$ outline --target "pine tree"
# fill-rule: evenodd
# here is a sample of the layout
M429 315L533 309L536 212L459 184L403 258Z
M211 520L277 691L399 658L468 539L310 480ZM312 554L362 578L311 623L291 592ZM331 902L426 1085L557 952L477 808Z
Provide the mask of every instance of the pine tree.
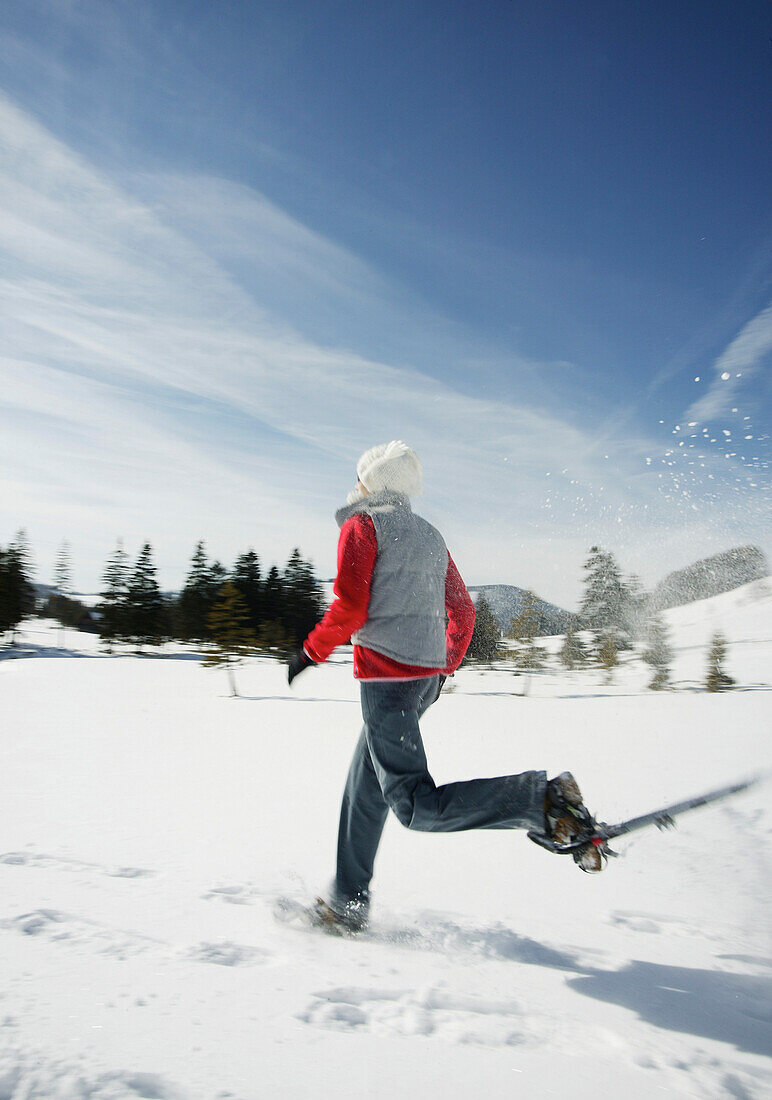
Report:
M163 611L163 600L156 579L156 571L152 557L152 547L146 542L141 551L127 588L127 622L129 635L140 648L144 645L157 645L161 642Z
M205 551L203 539L196 544L187 578L176 604L176 631L181 638L189 641L205 639L207 635L206 617L209 609L208 590L209 563Z
M7 549L0 547L0 634L4 634L8 631L14 629L18 623L20 618L17 608Z
M597 646L601 645L603 634L612 630L618 639L622 631L626 599L626 594L620 570L613 555L593 545L584 567L586 573L585 584L585 593L581 607L583 625L595 634Z
M70 550L68 542L63 540L56 559L54 577L57 597L62 598L59 602L49 599L48 604L63 630L59 634L59 646L63 644L66 634L65 628L67 624L68 612L67 600L72 588Z
M258 556L252 549L238 558L233 569L232 582L240 593L246 604L252 629L256 632L260 627L262 619L262 581L260 564Z
M602 634L598 648L598 659L601 666L605 671L606 675L606 683L611 683L614 669L619 663L619 647L617 635L615 629L608 629Z
M129 592L128 557L123 548L123 541L119 539L114 552L106 565L103 581L104 587L101 593L101 603L97 606L100 615L99 626L99 635L110 653L115 642L127 641L129 635L128 612L129 608L128 599Z
M533 591L525 591L523 601L519 614L510 623L509 637L517 641L517 669L529 671L543 668L546 660L546 654L542 647L538 646L535 641L539 630L540 622L537 599Z
M257 640L251 627L249 611L244 598L233 582L228 581L223 585L209 615L208 627L212 642L212 649L203 662L207 666L224 666L228 673L232 696L238 696L234 672L234 667L238 664L256 648Z
M646 609L649 601L639 578L632 573L623 584L624 599L622 608L621 625L622 636L627 646L631 646L640 638L645 631L647 623L646 618Z
M570 670L585 667L588 662L588 654L580 636L572 625L568 630L565 636L563 645L559 653L560 662Z
M711 642L711 646L708 657L708 665L705 684L706 690L710 692L722 692L732 687L735 682L726 672L724 666L727 650L726 640L720 631L716 631L713 635Z
M661 615L655 613L649 619L646 629L647 646L642 655L642 659L654 669L654 676L649 686L653 690L664 690L670 687L670 669L673 657L673 651L669 644L666 625Z
M0 547L0 634L10 631L15 631L22 619L31 614L35 606L35 595L29 573L29 554L24 540L20 541L18 534L16 541L6 548Z
M475 606L475 621L471 640L464 659L464 663L471 662L490 663L495 659L499 652L501 641L501 629L484 595L480 594L477 599Z
M56 620L65 628L81 629L82 625L89 620L90 615L89 610L81 601L67 596L59 595L54 592L47 599L42 609L42 617Z
M18 565L22 580L22 617L27 617L34 614L37 606L37 597L35 587L33 583L34 565L33 557L26 530L20 527L11 545L10 549Z
M294 647L285 630L281 615L283 599L282 577L278 568L274 563L268 573L261 591L262 611L262 620L257 632L258 647L262 652L282 657L291 651Z
M34 615L37 605L37 597L33 579L34 566L32 554L27 534L25 529L20 528L9 548L9 552L13 563L19 591L21 619Z
M189 641L207 641L210 636L208 621L210 613L227 578L227 572L220 562L209 563L205 550L203 539L197 543L185 585L177 601L175 610L176 630L180 637Z
M312 565L301 557L299 549L295 548L288 561L281 578L282 600L280 614L285 634L294 647L300 645L324 614L324 603L320 586L314 575Z
M72 590L72 582L70 549L68 541L64 540L61 545L57 557L55 567L55 587L60 595L68 596Z

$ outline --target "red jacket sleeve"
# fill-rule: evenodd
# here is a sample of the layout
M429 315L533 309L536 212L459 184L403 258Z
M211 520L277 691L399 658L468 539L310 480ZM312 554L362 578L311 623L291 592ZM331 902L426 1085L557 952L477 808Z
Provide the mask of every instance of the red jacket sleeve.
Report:
M448 554L448 567L446 578L445 602L448 621L446 640L447 662L444 673L449 676L456 670L464 656L471 640L475 619L474 605L463 581L452 559Z
M334 586L334 599L321 621L308 636L304 645L307 655L317 663L325 661L337 646L347 643L351 637L366 621L370 596L370 588L377 551L377 540L371 518L361 513L348 518L342 525L338 543L337 574Z

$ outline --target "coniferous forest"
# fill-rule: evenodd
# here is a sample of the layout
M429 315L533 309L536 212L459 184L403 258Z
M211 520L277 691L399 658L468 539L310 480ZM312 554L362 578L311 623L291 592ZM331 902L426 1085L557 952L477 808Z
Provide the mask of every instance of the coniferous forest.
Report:
M133 560L119 539L104 568L98 601L87 606L72 594L72 568L68 543L62 543L55 565L55 582L42 600L33 581L32 554L25 531L21 530L7 547L0 546L0 635L13 642L20 621L34 614L57 620L63 629L68 627L98 633L108 654L130 647L140 651L173 640L202 646L207 652L207 663L231 666L250 653L284 657L303 642L327 607L323 590L310 562L295 547L283 568L273 564L266 570L253 548L240 555L230 569L208 557L203 539L193 549L184 586L175 594L160 590L152 545L146 542ZM625 577L613 553L593 545L584 564L584 591L578 615L566 613L565 641L556 656L558 663L569 671L588 667L603 668L609 684L623 654L641 647L640 658L653 668L652 690L668 690L672 652L656 594L646 594L636 576ZM488 664L503 659L519 673L539 671L550 665L549 654L535 641L541 632L541 602L535 594L526 590L518 613L503 630L482 591L476 600L476 621L465 663ZM719 587L727 591L746 579L748 551L753 551L752 576L767 575L766 561L756 548L744 548L717 557L694 568L709 573L713 592L719 567L725 571L740 560L744 572L730 571ZM706 687L713 691L726 690L733 682L724 672L725 644L719 637L711 651Z
M204 541L199 541L192 554L185 582L179 593L164 593L159 586L152 544L145 542L135 560L130 557L119 540L105 565L98 603L88 607L71 594L69 550L64 543L56 563L56 584L41 601L33 583L32 557L23 531L8 547L0 547L0 635L14 631L25 617L37 613L57 620L65 627L85 629L99 634L108 652L125 645L141 649L172 640L215 646L224 635L249 641L249 650L282 656L301 643L325 611L323 589L311 565L296 547L283 568L273 564L265 571L256 552L251 549L238 557L230 569L207 555Z

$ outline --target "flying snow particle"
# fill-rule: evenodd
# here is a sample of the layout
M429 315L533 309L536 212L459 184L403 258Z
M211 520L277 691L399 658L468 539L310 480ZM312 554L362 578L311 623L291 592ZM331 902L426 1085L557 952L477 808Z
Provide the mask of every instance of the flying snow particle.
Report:
M699 375L694 378L694 382L700 382L701 379Z
M727 380L731 377L729 372L723 372L721 375L721 380Z

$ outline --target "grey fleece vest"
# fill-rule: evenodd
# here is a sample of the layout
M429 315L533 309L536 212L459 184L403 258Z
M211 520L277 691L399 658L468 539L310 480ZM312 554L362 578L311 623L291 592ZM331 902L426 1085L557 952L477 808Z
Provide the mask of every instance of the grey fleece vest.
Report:
M354 644L366 647L404 664L429 668L443 668L446 663L445 588L448 563L448 552L442 536L430 523L413 513L407 496L389 491L372 494L338 511L335 516L339 526L356 513L365 513L373 520L378 548L372 580L367 622L352 638Z

